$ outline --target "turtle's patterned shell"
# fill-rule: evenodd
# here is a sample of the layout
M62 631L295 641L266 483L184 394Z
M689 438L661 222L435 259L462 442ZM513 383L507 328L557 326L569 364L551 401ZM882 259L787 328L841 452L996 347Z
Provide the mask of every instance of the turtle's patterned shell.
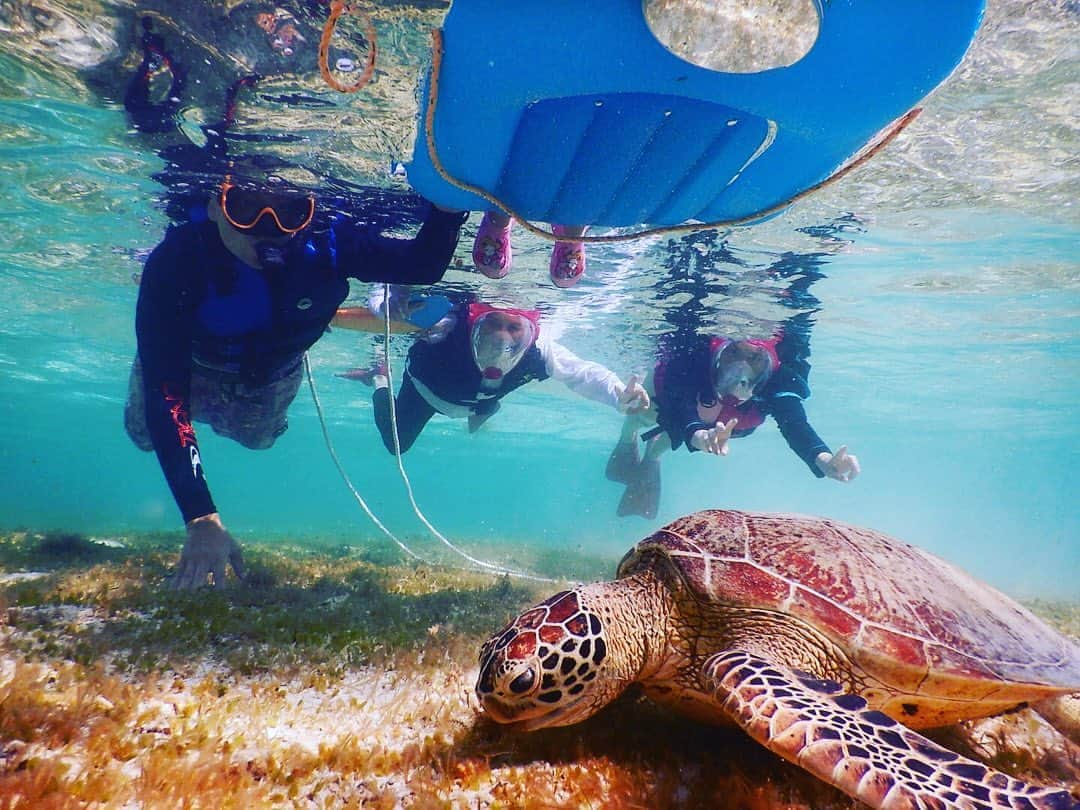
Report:
M955 683L1006 682L1080 688L1080 648L1006 596L929 553L876 532L818 518L708 510L675 521L638 544L619 564L619 578L662 557L669 559L696 598L708 603L771 610L799 617L826 635L868 669L897 668L913 673L912 678L946 679Z

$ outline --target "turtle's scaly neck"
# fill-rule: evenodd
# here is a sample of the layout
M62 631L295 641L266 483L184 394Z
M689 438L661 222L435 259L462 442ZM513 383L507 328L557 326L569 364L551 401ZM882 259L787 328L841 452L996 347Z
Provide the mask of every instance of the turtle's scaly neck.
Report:
M599 616L604 626L609 655L609 675L628 682L649 678L668 658L667 627L674 606L669 591L652 571L643 570L612 582L601 582L583 586L580 590L582 604Z

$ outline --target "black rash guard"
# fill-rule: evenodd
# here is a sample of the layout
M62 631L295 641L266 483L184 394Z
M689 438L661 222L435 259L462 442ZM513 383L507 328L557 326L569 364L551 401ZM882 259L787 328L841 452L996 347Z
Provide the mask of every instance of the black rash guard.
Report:
M759 392L734 410L741 424L754 425L747 430L734 429L732 436L736 438L749 435L764 416L771 414L788 445L806 464L817 478L825 477L815 461L820 452L831 452L809 423L802 403L810 394L807 380L810 368L808 361L809 349L805 342L792 335L786 335L777 347L781 363ZM712 351L708 337L700 339L692 349L663 361L663 381L656 392L658 428L668 433L674 450L684 443L689 451L696 452L690 441L695 431L715 426L701 421L697 405L699 400L706 405L716 400L711 380Z
M303 353L318 340L349 291L348 279L406 284L432 284L441 279L451 259L467 212L447 213L431 206L415 239L388 238L370 226L319 221L289 242L282 269L259 270L247 266L227 250L214 223L204 218L171 228L147 259L141 281L136 314L136 336L143 373L147 428L163 471L185 522L217 511L204 478L197 442L190 420L190 384L193 365L226 381L258 387L298 363Z

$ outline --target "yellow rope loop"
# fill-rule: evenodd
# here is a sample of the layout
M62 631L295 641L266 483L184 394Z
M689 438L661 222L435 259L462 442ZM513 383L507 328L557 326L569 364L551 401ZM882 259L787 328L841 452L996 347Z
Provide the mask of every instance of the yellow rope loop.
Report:
M343 13L360 13L342 0L335 0L331 4L329 16L324 26L318 49L318 57L320 72L327 85L340 93L354 93L363 88L370 80L374 74L376 59L376 32L372 20L368 19L366 34L368 42L368 54L365 70L354 84L344 84L338 81L331 72L329 64L329 48L338 20Z
M802 199L839 180L871 159L900 134L921 112L922 108L914 108L895 121L853 159L825 179L781 202L742 217L703 223L689 223L645 229L631 233L606 235L559 236L532 223L515 212L512 207L483 188L452 176L440 160L434 134L434 120L439 90L439 81L443 55L442 31L436 28L432 33L432 67L428 101L425 113L424 128L429 159L442 178L452 185L482 198L515 219L524 229L537 236L550 241L566 241L596 243L619 243L646 237L728 228L748 224L780 212ZM584 223L562 223L580 225Z

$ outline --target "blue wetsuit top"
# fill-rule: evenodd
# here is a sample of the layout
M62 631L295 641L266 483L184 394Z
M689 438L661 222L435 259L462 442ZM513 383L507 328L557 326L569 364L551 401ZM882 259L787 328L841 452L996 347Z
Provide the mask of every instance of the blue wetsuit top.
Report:
M431 207L414 239L386 238L376 228L343 221L333 223L320 219L288 243L281 269L257 269L247 266L227 250L214 223L204 218L171 228L146 261L140 286L136 318L138 353L142 365L148 430L164 473L185 521L217 511L203 476L195 435L189 419L191 368L256 388L298 364L302 355L322 334L349 291L348 279L406 284L431 284L440 280L449 264L467 213L447 213Z
M805 343L788 334L776 345L780 365L758 393L735 409L741 425L752 425L748 430L736 428L733 432L734 437L749 435L765 415L772 416L790 448L805 462L816 477L825 477L815 462L820 452L831 452L809 423L802 403L810 394L807 380L810 368L808 361L809 350ZM658 365L662 367L662 383L656 393L657 417L657 430L668 433L674 450L684 443L689 451L695 451L690 442L695 431L714 427L701 421L697 406L699 401L706 405L714 403L716 398L711 379L712 350L710 338L702 335L689 351L674 353ZM659 366L655 376L661 374Z

